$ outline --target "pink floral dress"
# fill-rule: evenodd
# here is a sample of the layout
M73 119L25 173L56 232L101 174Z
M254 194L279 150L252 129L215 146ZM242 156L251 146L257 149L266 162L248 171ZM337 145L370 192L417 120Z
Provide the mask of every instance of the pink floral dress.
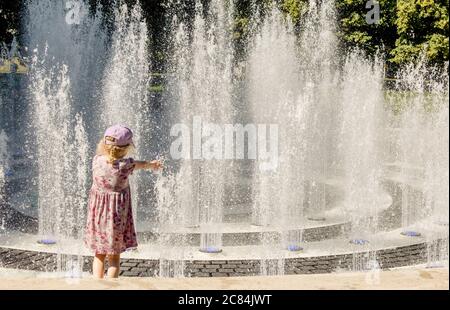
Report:
M133 173L135 166L134 160L132 158L117 160L110 164L105 156L95 156L93 160L93 184L89 196L87 222L85 234L85 245L97 254L119 254L130 248L137 248L137 240L133 220L129 180L129 176Z

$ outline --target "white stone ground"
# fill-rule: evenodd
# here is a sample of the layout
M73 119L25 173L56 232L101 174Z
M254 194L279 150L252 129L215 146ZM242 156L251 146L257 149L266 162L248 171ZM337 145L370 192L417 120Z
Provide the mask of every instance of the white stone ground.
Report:
M224 289L259 290L271 289L304 290L315 290L330 289L335 290L410 289L449 290L449 268L426 268L422 266L417 266L386 271L364 273L346 272L329 274L309 275L297 275L266 277L239 277L217 278L186 278L178 279L156 278L121 278L117 280L96 280L89 276L78 279L59 278L54 275L48 274L4 269L0 269L0 288L5 290L16 289L20 290L35 289L53 290L57 289L68 290L89 289L112 290L145 289L156 290L160 289L181 290L214 289L220 290Z

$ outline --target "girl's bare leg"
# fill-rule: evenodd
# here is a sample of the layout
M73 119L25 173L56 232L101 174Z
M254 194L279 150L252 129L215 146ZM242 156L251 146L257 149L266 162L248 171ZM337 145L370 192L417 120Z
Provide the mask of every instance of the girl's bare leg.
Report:
M101 254L95 254L94 260L93 263L93 273L94 277L99 278L101 278L100 279L104 277L104 264L106 256L107 255Z
M108 255L109 268L108 269L107 274L109 278L117 278L119 277L120 269L120 255Z

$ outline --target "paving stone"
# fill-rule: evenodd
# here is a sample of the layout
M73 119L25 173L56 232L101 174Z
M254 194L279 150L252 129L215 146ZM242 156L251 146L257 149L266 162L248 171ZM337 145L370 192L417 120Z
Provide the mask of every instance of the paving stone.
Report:
M317 261L317 264L320 265L328 265L331 263L328 261Z
M211 273L211 276L214 277L227 277L228 275L228 273L220 272L215 272Z
M124 267L135 267L139 264L138 263L124 262L123 261L120 265Z
M125 271L121 274L125 277L134 277L139 276L139 273L141 272L131 271Z
M305 270L311 270L315 269L315 267L311 265L304 265L306 266L302 266L296 269L303 270L307 271Z
M159 274L158 270L148 270L143 272L139 275L142 277L157 277Z
M193 276L196 277L211 277L211 274L209 273L203 272L199 272L201 273L194 273Z
M260 274L261 260L191 260L185 262L186 274L194 277L201 276L246 276ZM350 270L353 265L353 254L343 254L345 255L314 257L289 258L285 260L284 270L285 274L302 273L324 273L331 272L335 270ZM56 270L56 255L51 253L41 252L32 252L13 249L0 248L0 266L7 266L11 268L28 269L44 271L51 271ZM382 250L375 253L382 269L409 265L426 262L427 256L427 248L425 244L419 244L393 249ZM156 276L159 271L159 260L122 259L121 272L124 276ZM92 256L84 257L83 270L90 270L92 265ZM275 260L265 260L268 261L277 261ZM363 255L363 252L358 255Z
M130 271L132 267L126 267L120 266L120 270L123 271Z
M159 266L159 264L151 263L139 263L138 262L137 267L146 268L156 268L154 267Z
M207 261L209 260L204 261L200 260L197 260L193 262L196 264L204 265L208 265L212 264L212 261Z
M242 273L235 272L231 272L227 274L231 277L239 277L246 276L246 274Z
M144 272L148 270L148 268L137 267L133 267L132 266L131 271L136 272Z
M194 268L192 269L199 268L197 269L205 268L205 264L193 264L185 266L188 268Z
M257 271L256 268L237 268L233 270L236 272L245 272L243 273L247 272L252 273L250 272L255 272Z
M240 264L239 263L238 268L253 268L257 266L250 264L249 264Z

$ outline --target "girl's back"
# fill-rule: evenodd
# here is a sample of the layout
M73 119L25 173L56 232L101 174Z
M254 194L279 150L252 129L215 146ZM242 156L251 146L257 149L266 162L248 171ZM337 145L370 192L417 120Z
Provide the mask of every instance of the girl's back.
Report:
M101 191L118 192L125 190L129 187L129 177L133 172L135 168L135 164L133 158L127 158L116 160L109 164L107 157L102 155L96 155L93 160L93 188L97 189Z

